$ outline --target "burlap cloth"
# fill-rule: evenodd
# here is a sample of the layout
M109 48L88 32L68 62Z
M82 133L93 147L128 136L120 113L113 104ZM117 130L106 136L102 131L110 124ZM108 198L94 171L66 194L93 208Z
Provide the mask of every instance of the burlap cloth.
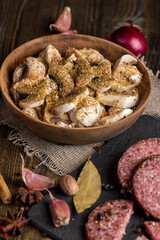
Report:
M87 160L88 156L93 154L95 151L94 147L98 145L99 146L103 145L103 142L94 144L80 145L81 146L71 145L66 145L54 143L43 139L34 135L30 132L16 120L16 119L10 112L7 108L2 99L0 102L0 124L8 125L13 129L9 135L7 139L11 141L16 145L23 146L24 148L24 152L29 156L35 155L41 161L40 164L44 164L56 174L59 175L63 175L71 172L79 166L85 161ZM144 114L148 114L160 118L160 104L159 106L160 100L160 79L158 78L159 72L155 75L148 69L150 75L152 80L153 87L152 91L151 96Z

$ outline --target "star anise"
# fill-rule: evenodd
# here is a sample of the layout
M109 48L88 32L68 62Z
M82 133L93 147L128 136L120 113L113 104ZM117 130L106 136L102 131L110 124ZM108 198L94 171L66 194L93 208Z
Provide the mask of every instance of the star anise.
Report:
M13 236L14 235L18 232L20 235L21 233L21 227L22 227L28 224L29 220L30 220L29 218L27 219L23 217L23 213L24 209L22 207L19 212L18 212L16 217L11 213L10 209L6 209L8 210L9 217L10 216L9 218L1 217L0 218L0 222L4 227L2 228L2 232L7 233L12 231Z
M15 200L17 201L19 200L24 203L28 203L30 205L36 202L38 202L44 197L42 193L38 191L36 191L32 189L20 187L20 189L19 187L16 193Z

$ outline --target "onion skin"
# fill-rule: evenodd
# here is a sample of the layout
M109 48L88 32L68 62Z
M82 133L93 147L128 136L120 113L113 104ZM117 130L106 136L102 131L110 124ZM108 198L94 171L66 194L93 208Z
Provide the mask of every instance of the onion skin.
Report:
M113 32L109 38L109 40L113 42L118 44L127 49L131 52L137 56L143 56L146 54L147 48L148 46L147 41L144 35L140 30L139 28L131 24L133 23L130 20L130 26L127 26L121 27ZM129 24L129 21L128 22Z

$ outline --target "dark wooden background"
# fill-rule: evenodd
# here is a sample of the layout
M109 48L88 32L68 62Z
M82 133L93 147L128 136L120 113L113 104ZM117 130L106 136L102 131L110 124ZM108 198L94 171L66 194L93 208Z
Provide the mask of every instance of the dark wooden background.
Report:
M85 34L107 39L113 30L122 25L127 20L133 20L134 23L140 26L147 38L148 44L148 50L145 59L149 68L150 67L155 74L160 67L160 0L76 0L0 0L0 65L9 53L18 46L28 41L41 36L53 34L49 29L49 24L54 22L65 6L70 6L72 11L72 29L76 29L81 34ZM21 171L21 163L19 157L19 152L23 153L23 148L19 146L15 146L11 142L7 141L7 136L11 129L5 126L0 126L0 170L9 186L13 195L18 187L23 185L19 174ZM24 229L22 235L11 239L21 240L44 239L47 237L41 232L30 225ZM25 166L31 169L39 162L35 157L29 158L25 156ZM49 176L54 176L51 172L42 166L36 171ZM0 202L0 216L6 216L6 207ZM13 203L9 206L15 213L17 210Z

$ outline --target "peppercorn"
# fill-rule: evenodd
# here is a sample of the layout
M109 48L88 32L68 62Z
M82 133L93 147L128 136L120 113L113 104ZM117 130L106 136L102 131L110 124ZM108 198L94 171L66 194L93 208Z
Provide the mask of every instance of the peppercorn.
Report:
M110 190L114 189L114 186L110 184L105 184L107 185L103 184L102 185L103 190L108 191L112 191Z
M99 221L103 220L103 218L104 216L102 212L98 212L97 217L98 222Z
M140 227L136 227L138 228L134 229L134 232L137 233L141 233L142 231Z
M128 209L128 205L124 205L123 207L124 209Z
M113 208L109 208L108 210L108 214L111 215L112 215L116 212L115 211Z

